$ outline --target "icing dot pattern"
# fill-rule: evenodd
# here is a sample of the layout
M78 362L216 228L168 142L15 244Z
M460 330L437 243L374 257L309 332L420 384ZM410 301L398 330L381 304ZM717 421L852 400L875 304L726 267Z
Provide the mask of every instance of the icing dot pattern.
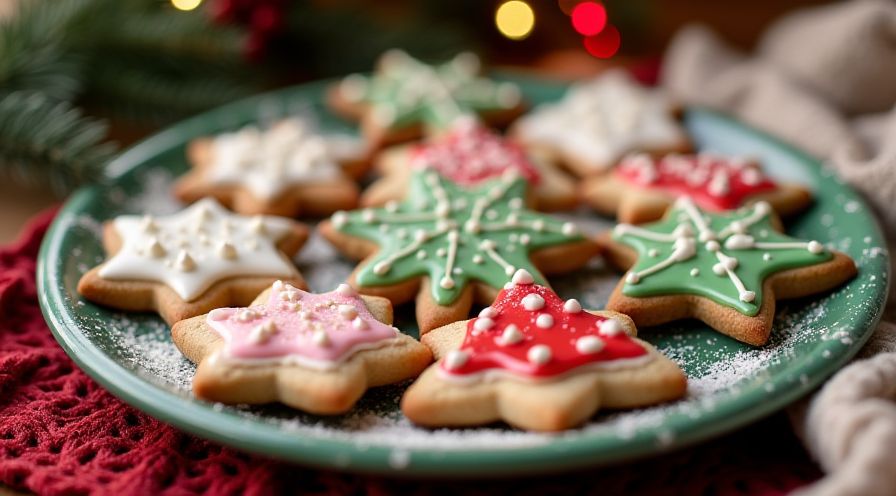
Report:
M583 311L571 313L564 310L564 301L549 288L529 282L512 286L501 291L492 306L494 314L487 329L474 332L479 326L480 317L468 322L465 338L459 350L467 357L463 364L440 362L442 372L456 376L469 376L498 370L525 378L548 378L568 373L580 367L592 365L618 366L635 365L635 359L648 358L648 351L621 330L618 322ZM523 300L534 295L544 300L544 307L536 311L526 309ZM551 321L549 326L538 325L538 320L547 320ZM603 332L604 327L612 332Z
M357 273L356 280L360 286L377 286L394 284L424 275L429 276L433 299L440 305L449 305L457 298L470 281L478 281L500 289L518 269L523 268L540 283L545 282L527 256L530 251L579 241L584 239L575 226L524 208L521 200L526 192L526 182L517 177L506 176L486 182L475 188L464 188L442 177L434 171L417 171L412 175L408 194L403 202L391 208L369 209L334 214L332 225L340 231L376 242L381 248ZM496 212L495 218L489 221L484 214L489 210ZM412 234L409 238L398 235L400 228Z
M226 133L216 136L212 142L213 160L205 176L210 184L242 185L257 198L271 201L293 185L319 183L337 180L342 174L339 162L359 158L363 152L363 143L356 137L334 134L324 135L317 133L306 119L291 118L279 121L267 129L261 129L256 126L248 126L234 133Z
M286 360L317 369L331 368L360 350L373 348L396 336L398 330L375 319L359 296L338 290L322 294L309 293L278 281L271 289L270 296L264 304L245 308L224 308L214 310L207 315L206 323L226 341L221 356L227 359L251 361L268 360Z
M727 157L706 152L694 155L669 154L656 161L646 153L626 156L615 169L614 174L626 182L641 188L666 192L676 196L685 195L690 196L696 205L703 209L711 211L721 211L734 209L743 206L751 196L778 190L777 184L764 175L758 163L741 157Z
M483 181L496 178L508 172L514 172L531 184L538 184L540 177L538 170L530 161L521 147L493 132L474 119L464 118L455 122L448 134L433 143L418 145L413 149L410 162L413 169L432 169L456 183L465 186L473 186Z
M187 302L197 298L214 283L230 277L243 276L267 276L287 278L296 275L296 269L276 247L276 242L289 232L292 223L287 219L269 216L247 217L231 213L214 200L206 198L175 214L163 217L120 216L113 220L114 228L123 242L121 249L100 267L99 274L102 278L112 280L148 280L166 284ZM265 229L258 230L259 222Z

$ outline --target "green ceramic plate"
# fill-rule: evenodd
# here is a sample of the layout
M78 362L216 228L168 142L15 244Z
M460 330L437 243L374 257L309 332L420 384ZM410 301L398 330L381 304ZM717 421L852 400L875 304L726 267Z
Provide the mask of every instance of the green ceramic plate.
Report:
M426 430L413 427L400 414L396 406L406 384L371 390L349 415L325 418L297 413L281 407L231 407L193 399L189 387L194 368L172 346L167 327L153 315L125 315L84 302L74 290L80 275L103 259L99 236L101 222L121 213L166 213L180 208L166 193L171 180L186 169L183 146L193 138L286 114L305 113L318 115L322 128L348 130L352 128L328 114L321 103L325 83L297 87L239 102L185 121L133 147L111 165L109 185L88 187L74 194L60 213L42 245L38 274L41 304L48 324L67 353L87 372L117 396L149 414L199 436L255 452L317 466L383 473L462 475L541 472L616 462L680 447L729 431L781 408L812 390L852 356L878 322L887 291L887 256L878 226L864 201L807 156L723 116L698 109L687 112L685 121L696 142L704 149L762 157L772 175L808 184L818 197L814 207L787 228L794 236L817 239L854 257L860 269L858 277L830 294L780 305L771 343L758 349L745 346L692 322L642 330L643 337L680 363L690 378L689 397L677 403L635 411L601 414L581 428L556 435L530 434L495 425L468 430ZM619 276L596 262L586 270L552 281L562 297L578 297L587 308L601 308ZM295 260L315 290L330 290L349 273L351 266L315 237ZM560 97L564 88L530 80L519 80L529 100L537 103ZM612 224L584 211L568 216L592 233ZM416 329L400 311L397 326L413 335Z

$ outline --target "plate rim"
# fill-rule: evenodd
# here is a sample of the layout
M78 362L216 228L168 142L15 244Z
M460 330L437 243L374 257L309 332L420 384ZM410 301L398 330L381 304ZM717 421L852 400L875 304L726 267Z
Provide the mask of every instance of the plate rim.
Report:
M56 339L77 365L116 397L153 417L192 434L240 449L321 468L348 470L352 472L416 476L471 476L510 475L524 469L532 473L545 473L591 466L620 463L692 445L764 418L813 390L854 356L869 337L881 318L890 283L888 276L882 291L878 288L876 311L851 329L859 336L850 347L835 358L808 364L810 379L794 387L783 383L783 373L769 378L775 386L787 386L772 398L758 403L745 414L733 400L704 415L699 430L676 424L667 429L676 436L668 445L658 445L654 434L638 432L619 451L605 450L596 452L587 442L595 436L582 435L555 440L548 444L519 448L421 451L407 448L407 466L392 459L396 451L394 447L372 444L361 447L350 440L330 438L303 438L299 435L283 435L284 431L273 424L248 420L228 412L212 412L211 404L184 401L184 397L150 382L121 365L92 344L65 310L65 285L50 259L51 254L58 253L65 239L63 220L102 192L104 185L91 185L78 190L65 202L45 235L38 254L37 275L38 298L42 314ZM183 142L190 129L221 113L287 94L297 98L325 88L333 80L323 80L268 92L222 106L175 124L133 145L110 164L109 183L135 171L154 167L145 160L155 155L160 147ZM821 165L818 160L780 140L717 111L693 107L687 112L709 115L773 145L821 174ZM865 200L848 185L842 183L842 189L863 207L865 217L871 221L868 230L879 246L883 245L883 235L879 222ZM531 78L521 78L547 87L557 83ZM214 415L214 421L207 425L194 419ZM166 402L175 402L179 408L165 408ZM890 254L885 252L881 262L886 266Z

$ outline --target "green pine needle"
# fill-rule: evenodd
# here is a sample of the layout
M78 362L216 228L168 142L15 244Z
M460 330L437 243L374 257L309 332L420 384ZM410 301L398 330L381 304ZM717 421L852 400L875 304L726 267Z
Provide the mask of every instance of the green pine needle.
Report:
M107 128L104 122L84 117L80 111L66 102L56 101L41 93L27 92L14 92L0 98L0 173L14 180L29 184L49 183L54 190L61 193L83 183L99 180L106 165L115 153L115 145L106 142Z
M48 2L44 1L22 0L15 15L0 20L0 91L6 93L22 90L44 93L52 98L67 100L74 98L81 87L81 58L70 47L74 42L74 37L89 11L93 0L68 0Z

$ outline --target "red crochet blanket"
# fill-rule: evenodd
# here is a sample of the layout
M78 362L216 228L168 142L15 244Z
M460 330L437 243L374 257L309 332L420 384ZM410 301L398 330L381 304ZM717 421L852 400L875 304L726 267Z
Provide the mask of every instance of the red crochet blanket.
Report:
M46 327L38 306L34 278L38 246L54 212L38 215L25 229L20 241L0 250L0 484L41 494L265 494L282 492L312 494L469 493L487 495L506 493L539 495L550 494L754 494L779 495L818 477L818 470L808 459L781 418L764 422L741 433L707 445L628 466L533 479L478 481L423 481L393 480L304 469L225 448L181 432L120 402L80 371L59 347Z

